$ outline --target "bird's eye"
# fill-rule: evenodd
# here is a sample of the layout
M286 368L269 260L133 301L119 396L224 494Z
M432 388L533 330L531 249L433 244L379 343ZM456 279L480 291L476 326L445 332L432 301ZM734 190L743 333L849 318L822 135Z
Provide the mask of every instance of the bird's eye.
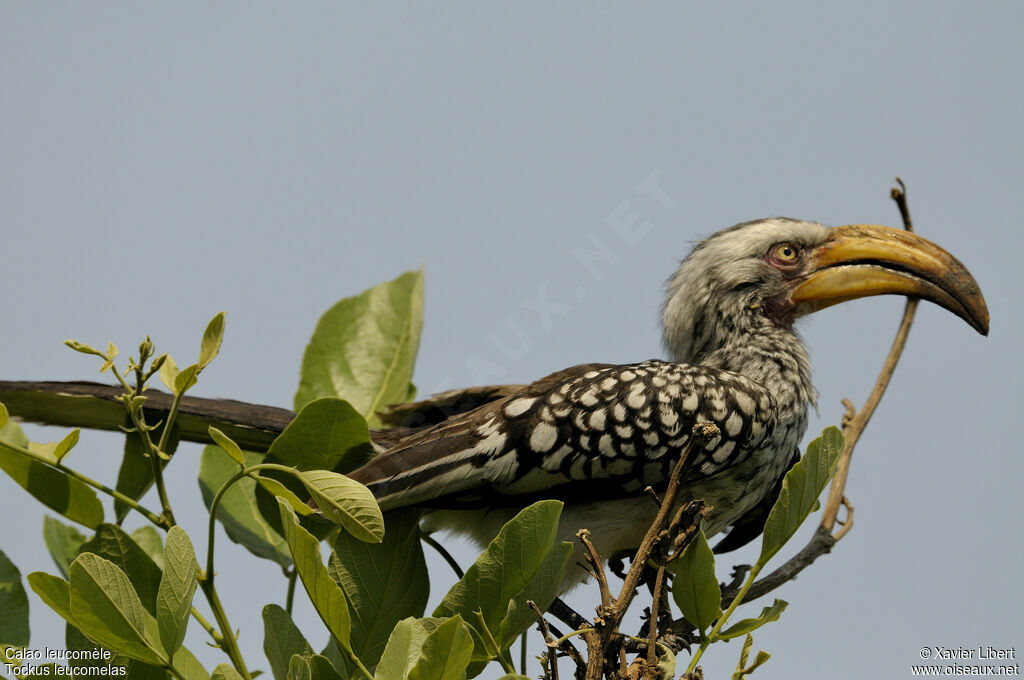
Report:
M780 261L789 263L797 260L800 254L799 248L793 244L782 244L776 246L773 253L775 258Z

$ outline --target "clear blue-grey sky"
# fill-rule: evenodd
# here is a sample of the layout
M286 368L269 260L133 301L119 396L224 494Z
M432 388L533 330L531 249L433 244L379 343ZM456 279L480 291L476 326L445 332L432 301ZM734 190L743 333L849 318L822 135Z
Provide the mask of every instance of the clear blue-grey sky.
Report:
M781 621L756 633L755 645L774 655L755 677L906 678L924 646L1022 646L1020 497L1024 468L1018 447L1021 376L1021 188L1024 184L1022 7L1019 3L883 2L773 6L752 3L379 5L362 3L6 3L0 4L0 217L4 318L0 376L5 379L97 379L95 363L60 346L65 337L132 348L146 334L182 361L195 352L204 323L218 310L228 311L223 354L203 376L196 394L290 406L303 350L319 315L336 300L422 264L426 273L426 318L416 377L421 393L483 381L524 382L581 361L626 362L660 356L658 313L663 283L693 241L738 221L779 214L827 222L900 224L887 190L895 174L905 178L918 231L955 253L977 275L993 316L989 339L935 306L923 306L891 388L857 450L847 494L856 507L856 526L834 551L777 594L791 603ZM804 323L821 397L809 435L840 420L842 396L863 402L895 328L903 301L877 298L830 308ZM218 567L244 650L260 666L263 604L285 597L279 570L224 540ZM24 572L53 569L41 540L42 509L7 478L0 479L0 545ZM204 519L195 478L199 447L183 446L170 471L170 485L179 516L202 552ZM86 433L73 459L94 475L113 480L121 446L118 436ZM63 624L33 598L33 646L63 646ZM616 255L595 277L571 253L602 238ZM736 642L706 657L707 677L727 677L740 653ZM634 213L651 226L631 245L609 225ZM529 305L539 291L566 307L547 324ZM299 625L317 642L325 635L308 606L299 605ZM189 645L209 667L223 660L192 630ZM436 603L452 579L431 554ZM56 440L63 432L29 427L34 440ZM653 175L666 196L636 192ZM589 590L572 599L580 608L597 600Z

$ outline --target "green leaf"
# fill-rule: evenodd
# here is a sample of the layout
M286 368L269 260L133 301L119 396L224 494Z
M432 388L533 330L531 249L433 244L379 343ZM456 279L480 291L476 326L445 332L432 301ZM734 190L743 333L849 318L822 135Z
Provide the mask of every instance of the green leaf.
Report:
M260 486L275 497L279 497L287 501L291 508L299 514L305 516L315 514L314 510L281 482L274 478L254 473L250 473L252 478L256 480Z
M423 616L429 593L429 583L418 524L419 510L402 509L390 512L385 516L386 530L382 544L372 545L357 539L347 532L339 532L328 564L328 573L344 592L350 606L352 625L351 641L352 649L368 668L373 668L380 659L390 634L401 619Z
M115 655L114 659L118 660L116 665L121 665L125 667L127 672L123 680L168 680L168 674L163 668L126 657L122 655Z
M101 367L100 371L102 374L114 366L114 360L119 353L119 351L112 341L108 341L106 352L101 355L106 359Z
M41 572L34 572L25 577L30 587L40 598L46 604L66 621L75 625L76 621L70 607L70 596L69 583L64 579Z
M321 559L318 540L311 534L299 525L297 517L285 501L278 500L285 536L297 572L315 609L327 627L331 635L344 649L351 651L350 639L351 625L349 610L343 593L336 583L331 579Z
M703 531L699 529L678 559L671 563L671 567L675 574L672 589L673 598L685 617L701 631L706 630L721 613L721 593L720 586L716 577L714 556Z
M458 583L453 586L435 610L434 616L445 617L460 614L478 636L475 660L494 658L493 650L485 648L482 641L487 638L475 612L482 611L485 625L504 652L533 621L532 613L526 605L526 599L534 600L543 612L557 594L563 574L572 553L572 545L564 542L556 545L555 541L562 505L560 501L548 500L535 503L522 511L507 523Z
M344 678L337 670L331 661L323 655L314 655L307 658L311 671L313 680L344 680Z
M22 586L20 572L3 551L0 551L0 610L3 614L0 618L0 645L12 645L20 647L24 647L28 645L30 638L28 601L26 592Z
M175 392L175 383L179 370L176 363L170 355L166 355L165 361L161 364L159 371L160 380L170 392Z
M165 561L164 556L164 550L161 536L157 530L152 526L148 525L144 525L131 533L131 538L153 561L159 570L163 570Z
M138 594L143 605L148 612L155 615L158 589L162 575L160 569L144 550L126 533L118 526L110 524L103 524L98 527L95 535L80 547L80 554L93 553L111 562L126 574Z
M245 477L232 485L224 495L218 508L217 519L222 523L230 539L242 545L256 556L275 561L286 569L292 564L285 541L260 515L255 496L256 481ZM239 471L236 462L219 447L207 446L203 451L200 464L199 481L205 505L209 509L212 499L221 486ZM245 452L246 468L263 461L263 455Z
M757 563L763 567L793 535L815 506L818 498L834 474L839 457L845 443L842 434L837 427L827 427L821 436L810 443L803 457L785 476L781 492L766 521L762 541L762 549Z
M141 499L154 484L153 467L148 455L147 448L138 432L131 432L126 435L123 456L116 485L116 489L123 494L136 500ZM174 425L167 440L165 453L173 455L179 443L179 429ZM132 511L131 507L116 499L114 503L116 520L119 524ZM162 422L157 428L149 433L154 442L159 441L164 431L164 425ZM167 466L168 460L162 458L158 461L162 469ZM130 425L130 420L126 418L126 425Z
M66 339L63 344L76 351L85 354L98 356L103 358L107 358L103 353L87 344L71 339Z
M244 456L240 447L226 435L218 429L212 426L208 426L208 433L217 445L244 469L245 465Z
M105 667L109 665L114 666L127 665L131 663L138 663L106 650L110 656L106 658L91 658L91 654L95 651L103 652L104 648L92 641L74 625L70 623L65 623L65 648L70 651L86 651L91 653L79 655L79 658L69 658L67 662L74 672L80 675L91 674L106 674L98 671L78 670Z
M289 662L286 676L287 680L313 680L311 668L308 659L300 655L296 654L291 657Z
M9 419L9 415L8 411L6 407L3 403L0 403L0 429L5 427Z
M447 619L427 618L416 619L408 618L399 622L392 633L376 670L375 680L462 680L466 675L466 669L473 651L473 639L461 617L456 616Z
M192 598L198 583L198 566L192 544L185 531L178 526L174 526L168 531L165 550L165 564L157 595L156 612L161 642L168 653L175 654L183 642L190 614Z
M346 401L335 398L321 398L307 404L270 446L269 453L276 462L303 470L338 470L344 472L354 469L369 459L372 455L368 426L365 419Z
M65 578L68 576L68 567L77 555L80 547L86 540L85 536L72 526L66 525L51 517L45 515L43 523L43 538L46 546L57 567Z
M775 599L772 605L764 607L759 615L755 618L744 619L721 631L716 635L716 639L722 639L727 640L742 636L752 632L769 622L778 620L782 613L789 604L781 599Z
M167 660L165 654L146 635L146 612L128 576L110 561L91 553L83 553L70 566L70 608L78 627L92 639L102 645L131 658L155 665L164 665Z
M198 364L192 364L179 372L175 377L173 391L175 395L183 394L196 384L199 371Z
M419 657L409 671L408 680L464 680L474 647L473 638L466 628L460 616L456 615L443 623L427 635L423 642Z
M262 614L264 625L264 637L263 648L270 665L275 680L286 680L290 661L294 655L308 657L313 655L313 650L300 631L295 625L289 613L276 604L269 604L264 607Z
M94 529L103 521L103 508L94 490L82 482L69 476L64 472L35 460L28 453L29 442L17 424L9 421L0 431L0 467L18 484L45 505L66 518Z
M347 531L360 540L378 544L383 538L385 529L383 517L380 508L369 489L361 484L341 474L323 470L313 470L300 473L300 478L324 515L336 523L342 524Z
M745 638L743 645L739 662L736 670L732 676L732 680L743 680L747 676L770 659L771 655L763 650L759 651L753 663L748 667L746 665L753 642L752 635L748 633Z
M205 329L202 340L198 364L198 371L202 370L218 355L223 338L224 329L225 313L221 312L214 316Z
M424 619L407 618L397 624L389 637L384 651L375 672L375 680L405 680L419 658L424 643L430 632L437 629L444 620L428 618Z
M201 664L191 652L185 647L180 647L174 654L172 664L177 671L187 680L210 680L210 676Z
M211 676L211 680L244 680L238 672L233 666L225 663L222 663L216 666Z
M63 459L78 442L80 434L80 428L75 428L57 444L53 455L54 455L58 463Z
M320 318L303 358L300 383L295 399L296 410L318 397L331 396L345 398L372 424L379 423L375 413L388 404L407 401L411 392L411 378L418 348L422 321L423 297L423 271L406 272L392 281L371 288L357 296L339 301Z

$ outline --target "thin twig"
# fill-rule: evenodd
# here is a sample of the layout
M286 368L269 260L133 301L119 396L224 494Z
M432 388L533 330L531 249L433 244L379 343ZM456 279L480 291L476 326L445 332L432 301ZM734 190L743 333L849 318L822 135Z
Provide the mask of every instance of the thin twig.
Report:
M652 553L662 540L671 536L666 531L671 515L677 523L683 515L675 510L675 506L683 478L691 460L691 454L696 446L703 446L720 432L714 424L700 423L693 427L689 440L671 474L657 514L634 555L619 595L608 608L603 605L595 622L594 631L583 636L587 644L588 658L585 680L598 680L604 674L620 675L627 669L621 668L612 673L606 666L611 666L611 643L632 600L635 596L638 583ZM588 557L596 562L597 570L601 570L601 561L595 550ZM653 620L652 624L656 641L657 620ZM664 577L664 567L662 563L661 573ZM583 541L589 532L580 537Z
M557 646L552 644L556 639L552 634L545 619L543 614L533 600L527 600L527 604L533 611L538 621L539 628L545 642L547 650L542 656L542 662L546 665L545 672L551 680L558 680L557 655Z
M601 605L603 612L607 612L610 608L612 604L611 594L609 588L607 578L604 572L602 561L593 544L589 539L591 532L587 529L582 529L577 532L576 536L581 542L587 550L586 557L588 561L593 567L595 577L598 583L601 597ZM600 614L603 618L604 613Z
M918 305L918 299L907 299L900 325L888 355L873 389L861 410L844 424L845 447L840 457L821 521L821 526L831 532L834 527L842 502L853 450L856 444L881 400L886 390L905 345ZM891 189L891 198L897 203L906 231L912 231L913 227L906 199L906 186L898 176L895 181L900 185ZM848 529L841 532L844 536Z
M657 643L658 635L659 608L664 594L665 577L666 567L663 560L658 568L655 580L649 623L649 639L647 653L647 665L645 669L645 674L654 680L657 676L656 669L658 661Z
M660 509L654 521L648 530L635 555L626 576L619 596L616 600L614 624L612 630L619 624L635 592L637 583L657 540L664 529L669 515L672 511L680 488L683 475L689 465L693 448L698 444L702 445L720 432L714 424L702 423L694 426L689 440L671 474Z

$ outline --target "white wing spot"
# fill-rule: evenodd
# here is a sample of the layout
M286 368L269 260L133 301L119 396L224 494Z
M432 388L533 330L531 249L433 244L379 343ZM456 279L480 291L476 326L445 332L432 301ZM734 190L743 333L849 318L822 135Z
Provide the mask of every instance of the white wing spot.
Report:
M633 380L636 378L636 374L630 370L626 370L619 374L619 378L624 382L628 382Z
M611 458L616 457L616 452L614 448L614 444L611 435L605 434L601 436L598 445L599 453L604 456Z
M541 465L543 469L550 471L557 471L565 457L573 451L572 447L568 445L564 445L555 452L544 458Z
M596 391L592 388L583 393L579 398L579 402L586 407L592 407L598 403L598 396Z
M507 417L514 418L524 414L535 402L537 398L518 398L505 405L504 412Z
M618 437L622 439L630 439L633 435L633 427L627 424L623 425L618 425L615 427L615 431Z
M697 393L691 393L682 401L682 407L684 411L692 412L696 410L699 404L699 399Z
M612 377L607 377L602 381L600 385L601 389L605 391L609 391L613 389L618 383L616 379Z
M627 397L626 402L629 407L635 409L639 409L643 407L646 402L646 397L643 385L638 385L630 391Z
M643 434L643 438L646 444L650 446L656 446L659 442L659 436L657 432L653 430L649 430Z
M743 413L749 416L754 413L754 401L744 392L740 391L736 391L734 395L737 405Z
M742 427L743 422L738 413L732 411L725 423L725 428L728 434L733 437L739 433Z
M597 430L603 430L605 427L606 414L605 409L601 408L594 411L590 414L589 423L591 428Z
M557 428L545 422L541 422L536 425L533 430L530 439L530 446L533 451L543 453L552 449L557 440L558 432Z
M612 410L613 416L616 420L620 422L625 421L627 413L624 406L620 403L615 403Z
M659 418L662 424L666 428L671 428L678 422L678 413L668 409L659 409Z

